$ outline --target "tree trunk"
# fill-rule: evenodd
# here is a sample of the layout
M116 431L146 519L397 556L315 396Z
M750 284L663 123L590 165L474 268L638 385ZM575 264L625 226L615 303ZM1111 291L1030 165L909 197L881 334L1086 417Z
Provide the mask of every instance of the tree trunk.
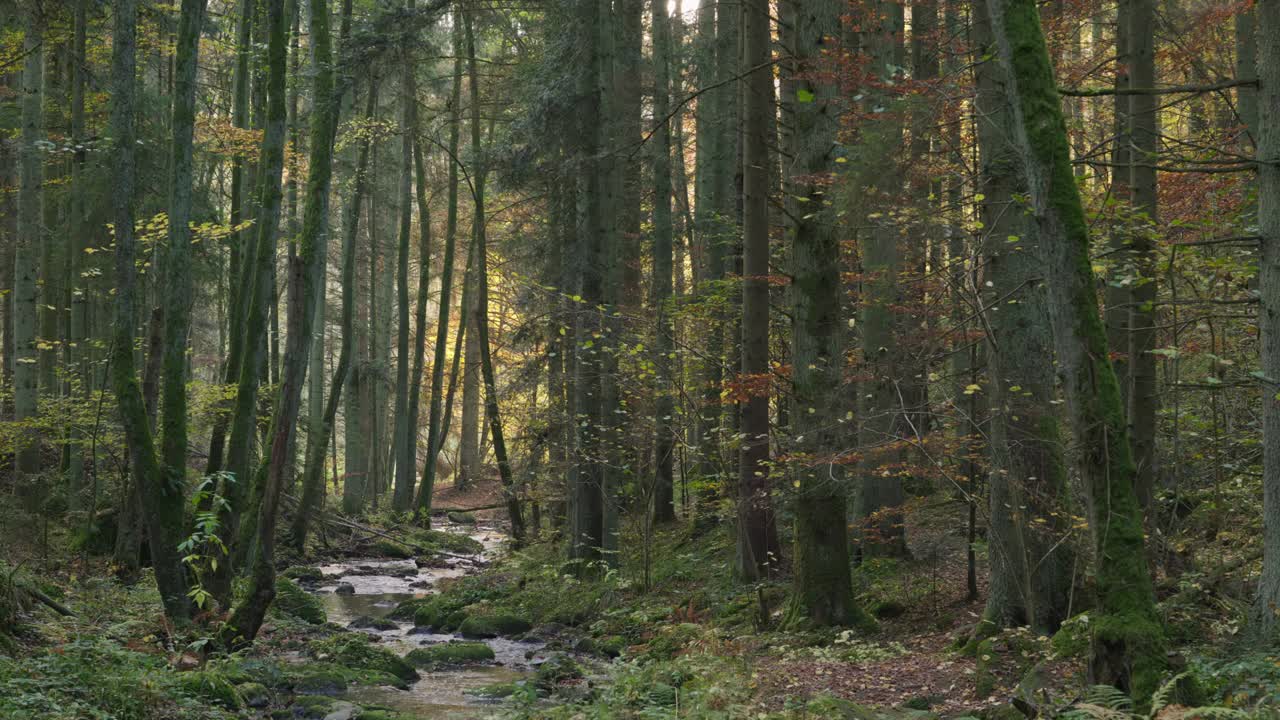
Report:
M1056 354L1074 436L1081 448L1080 471L1087 498L1097 561L1096 576L1098 608L1090 622L1092 633L1091 681L1114 685L1145 701L1156 688L1164 668L1163 632L1156 610L1144 549L1142 514L1135 488L1136 473L1125 425L1125 416L1115 372L1109 360L1106 331L1098 312L1090 260L1088 226L1071 165L1069 143L1056 84L1034 0L986 0L1001 61L1010 78L1015 121L1015 142L1030 191L1032 209L1039 233Z
M654 413L654 444L655 472L652 501L653 521L658 524L675 520L673 463L675 423L674 419L674 328L672 320L673 247L671 149L671 127L667 117L670 111L671 45L670 20L667 16L666 0L652 0L651 7L653 49L654 97L654 115L658 123L653 154L653 263L652 306L657 315L655 348L658 372ZM548 380L549 387L559 377Z
M742 84L742 125L741 132L743 187L743 255L741 345L741 384L748 396L742 405L740 432L742 439L737 498L737 574L750 582L770 574L780 552L773 515L769 463L770 450L769 399L772 385L769 364L769 144L767 114L773 113L773 73L771 68L769 6L765 0L748 0L741 5L741 24L743 41L742 72L750 72Z
M453 290L453 284L458 218L458 156L461 118L460 111L462 72L462 33L461 24L455 11L452 36L454 61L452 87L449 105L448 190L445 242L441 271L439 302L432 370L431 397L428 421L427 452L417 499L415 514L419 522L430 525L429 513L434 489L437 457L446 435L441 431L443 382Z
M413 502L416 461L416 421L411 424L409 415L410 373L410 313L409 270L413 207L412 191L414 166L413 157L417 124L415 66L411 48L407 42L401 50L403 54L401 73L401 146L399 229L396 276L398 318L395 417L393 446L395 450L395 479L393 501L393 509L403 512L411 509ZM411 10L414 5L413 0L407 0L406 7ZM419 224L427 222L427 217L422 217Z
M292 459L288 451L292 444L308 365L307 347L315 315L314 308L325 286L324 259L327 252L329 196L332 167L333 139L338 107L334 89L327 0L310 0L310 34L312 57L313 96L317 102L310 119L311 142L303 224L296 259L291 268L286 361L276 399L266 477L257 522L257 547L245 600L237 607L226 625L238 636L230 645L253 641L275 593L274 542L279 507ZM283 74L286 26L282 0L268 0L269 56L273 73Z
M988 290L983 296L988 307L990 382L982 391L991 395L989 505L990 586L983 622L974 638L981 639L1001 629L1026 625L1042 634L1054 633L1070 609L1073 560L1069 544L1061 541L1072 530L1060 510L1067 499L1068 480L1056 407L1052 339L1041 261L1041 240L1034 223L1022 213L1018 198L1028 192L1014 141L1014 118L1007 75L998 62L984 60L993 54L990 22L984 8L978 7L973 17L976 99L982 194L981 218L985 226Z
M21 81L21 134L19 148L19 180L14 261L13 313L14 383L14 421L34 422L39 410L40 358L37 342L37 327L39 315L38 261L45 239L42 230L41 212L44 159L40 145L44 138L43 108L44 20L41 8L33 2L26 11L23 46L25 59ZM40 434L33 429L27 432L17 451L16 466L18 476L24 483L40 469Z
M223 535L232 539L232 556L214 572L208 590L225 605L230 598L231 578L238 562L242 563L256 535L253 528L257 513L257 499L261 497L261 488L253 487L254 480L252 450L258 418L258 390L266 366L267 339L280 211L283 194L281 185L287 112L285 92L286 53L283 36L277 49L268 42L268 98L263 139L257 172L258 196L254 254L245 256L243 272L251 274L247 286L248 297L244 306L245 327L244 352L236 393L226 463L232 481L225 494L229 507L222 521Z
M477 164L473 176L474 207L473 228L476 259L476 336L479 342L481 367L485 389L486 411L513 539L518 547L524 542L524 522L511 467L506 451L488 328L487 246L485 222L485 179L487 170L481 145L480 124L479 81L472 13L464 13L464 22L468 53L469 84L471 108L471 130L472 156Z
M137 292L133 205L136 137L134 127L136 68L136 0L118 0L113 34L111 135L114 139L112 205L115 230L116 282L117 288L111 358L111 377L124 432L132 475L144 512L156 580L167 617L174 623L185 624L190 612L184 568L177 549L183 529L184 494L182 486L172 486L163 474L155 450L134 361L134 331Z
M838 129L839 87L816 71L840 36L843 4L837 0L806 3L788 2L783 9L794 43L794 75L783 77L792 95L786 99L791 112L791 148L796 155L787 193L791 255L792 375L794 482L798 484L795 507L793 588L785 621L790 627L844 625L868 627L874 623L856 603L852 590L843 467L826 454L839 444L847 417L842 414L846 344L841 309L844 290L840 276L840 246L826 194L827 184L818 179L834 170L832 153Z
M1277 386L1280 381L1280 167L1270 160L1280 156L1280 76L1280 5L1272 0L1256 4L1259 90L1257 94L1257 157L1264 162L1258 162L1258 221L1261 250L1259 277L1261 308L1259 320L1262 344L1263 451L1264 455L1264 562L1253 617L1256 634L1269 641L1274 639L1280 624L1280 393Z

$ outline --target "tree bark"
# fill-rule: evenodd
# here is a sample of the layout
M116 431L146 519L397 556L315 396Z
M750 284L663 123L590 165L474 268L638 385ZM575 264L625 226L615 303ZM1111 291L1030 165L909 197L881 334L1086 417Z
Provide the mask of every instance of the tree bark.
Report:
M34 422L39 410L40 362L37 340L38 310L39 304L38 261L45 239L41 227L41 209L44 177L43 168L44 159L40 145L44 138L43 106L44 44L44 16L38 3L30 3L25 14L23 49L25 59L21 81L21 133L18 156L19 180L14 258L13 327L14 369L14 421L19 422ZM32 429L27 432L17 452L16 465L18 476L24 483L40 469L39 433Z
M654 411L654 477L652 514L654 523L667 523L675 520L673 457L675 443L674 402L674 328L672 320L673 266L673 233L672 210L671 127L667 117L670 111L671 35L666 0L653 0L651 4L654 88L654 116L659 119L653 152L653 257L652 306L657 315L655 346L658 373ZM558 379L558 374L548 381L549 387Z
M1135 489L1136 473L1126 429L1125 414L1115 373L1109 359L1106 331L1099 315L1089 253L1088 226L1071 165L1069 143L1054 76L1034 0L986 0L1000 59L1010 78L1014 112L1015 145L1022 162L1041 243L1042 262L1048 282L1048 301L1059 373L1066 396L1070 425L1081 450L1080 471L1087 497L1096 558L1097 610L1091 619L1092 641L1090 676L1095 683L1116 685L1144 703L1154 691L1165 667L1163 632L1157 613L1144 548L1142 514Z

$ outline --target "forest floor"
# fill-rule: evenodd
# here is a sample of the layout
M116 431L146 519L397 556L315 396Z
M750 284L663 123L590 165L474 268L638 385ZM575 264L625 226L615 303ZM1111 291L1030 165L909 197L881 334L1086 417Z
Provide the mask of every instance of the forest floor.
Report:
M780 630L789 584L785 575L748 586L732 580L729 523L696 537L683 525L661 528L646 540L639 523L624 522L620 570L566 564L560 543L541 537L522 550L480 555L498 544L500 487L488 479L461 493L449 485L437 489L435 506L457 510L480 508L425 532L387 514L368 516L360 524L379 533L330 526L302 558L286 559L278 604L254 648L228 657L213 651L205 625L176 630L165 623L149 573L133 584L119 583L99 547L73 553L73 534L61 525L0 505L0 539L8 565L0 582L0 717L5 720L302 718L367 720L483 717L548 718L833 718L927 720L934 717L1015 720L1030 711L1050 716L1082 707L1081 698L1098 702L1084 685L1078 622L1051 641L1023 631L1004 632L972 654L956 650L982 613L986 574L982 543L977 543L978 597L968 597L963 507L949 498L920 499L907 514L910 559L868 558L854 572L857 597L879 621L875 632ZM1232 634L1237 611L1210 581L1192 579L1162 591L1162 611L1177 645L1177 666L1197 671L1211 701L1245 707L1280 701L1280 659L1271 654L1216 650L1205 639ZM21 596L20 582L39 589L75 613L64 618Z

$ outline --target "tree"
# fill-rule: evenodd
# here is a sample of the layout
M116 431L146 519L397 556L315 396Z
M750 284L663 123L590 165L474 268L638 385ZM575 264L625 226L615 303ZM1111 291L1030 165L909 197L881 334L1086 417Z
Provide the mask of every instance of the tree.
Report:
M671 160L670 92L671 33L665 0L652 0L651 12L653 46L654 98L654 115L657 120L653 157L652 176L654 201L653 218L654 231L651 303L658 317L655 335L658 374L656 391L659 395L654 408L654 468L653 521L659 524L675 520L674 476L673 469L674 441L674 326L672 321L673 269L672 175Z
M841 308L840 248L826 184L819 181L834 171L833 147L838 127L838 87L817 70L838 37L842 3L826 0L816 3L786 3L794 44L794 74L787 78L791 149L795 154L794 171L788 179L789 237L791 245L792 397L791 431L794 439L795 524L793 586L785 623L790 626L871 625L871 621L854 600L851 577L843 468L830 454L839 437L840 424L847 421L841 401L846 348Z
M290 295L286 357L269 436L271 440L257 520L257 548L249 575L249 591L228 620L224 638L233 644L232 634L245 642L252 642L275 595L274 545L276 521L292 458L287 450L292 446L309 359L306 351L319 298L324 288L324 258L327 252L329 199L334 136L339 98L334 95L333 66L327 0L310 0L309 33L312 45L312 91L317 104L310 117L311 146L303 222L296 258L290 269ZM269 59L283 65L286 27L282 0L269 0L268 17L270 38Z
M452 38L454 59L452 88L449 102L448 179L445 242L441 271L439 310L432 368L431 401L428 420L427 453L422 472L415 514L419 522L429 523L429 514L434 488L437 458L445 436L440 427L442 420L442 399L445 358L447 347L458 219L458 153L460 144L462 63L462 26L455 15L453 22Z
M737 569L740 577L752 581L768 574L780 553L772 509L769 460L770 450L769 419L770 372L769 361L769 144L767 114L773 111L773 73L770 61L770 27L767 1L742 4L743 72L748 74L742 86L742 146L743 202L742 358L740 382L748 395L742 406L740 433L743 437L738 482L738 553Z
M112 383L119 408L135 486L143 508L156 580L167 618L177 624L185 623L190 613L185 572L177 549L183 527L184 487L170 483L173 477L163 472L155 451L150 424L138 381L133 352L137 291L137 264L133 206L134 199L136 135L134 131L137 15L135 0L117 2L113 36L111 129L114 142L113 166L115 171L112 199L115 236L115 264L117 291L112 339ZM182 30L199 29L184 12ZM191 51L193 43L182 46Z
M1015 145L1030 192L1031 206L1040 236L1054 344L1072 431L1081 447L1080 471L1087 497L1095 552L1098 610L1092 618L1090 676L1095 682L1117 686L1144 701L1154 692L1164 667L1163 631L1156 610L1144 549L1142 515L1135 487L1136 476L1117 379L1109 359L1106 334L1097 307L1089 253L1089 232L1070 160L1070 148L1057 87L1034 0L987 0L995 42L1011 87Z
M1280 476L1280 397L1276 385L1280 372L1280 167L1266 160L1280 154L1280 121L1275 112L1280 106L1280 5L1274 2L1259 2L1255 8L1257 19L1257 67L1259 86L1257 101L1258 215L1261 255L1259 261L1259 292L1262 305L1259 315L1262 348L1261 367L1264 378L1262 387L1263 415L1264 563L1254 610L1254 621L1258 635L1271 640L1280 624Z
M990 364L987 392L991 394L990 451L992 470L988 475L990 583L983 620L975 635L978 640L1002 628L1026 625L1043 634L1055 632L1071 608L1072 559L1069 545L1061 540L1069 530L1062 511L1069 485L1056 406L1052 338L1040 258L1042 239L1034 222L1023 213L1018 199L1028 191L1013 137L1015 120L1007 75L995 57L988 13L980 6L972 17L982 203L989 292L984 293Z
M30 3L26 8L23 42L24 61L21 82L22 99L21 112L22 125L19 154L19 181L14 262L13 324L14 370L14 418L18 421L33 421L37 414L39 401L39 359L37 339L38 302L37 259L44 243L40 214L42 187L44 181L42 152L43 130L42 94L44 49L43 39L44 25L43 9L39 3ZM40 451L35 432L28 432L26 440L17 455L16 465L20 475L29 476L39 471Z

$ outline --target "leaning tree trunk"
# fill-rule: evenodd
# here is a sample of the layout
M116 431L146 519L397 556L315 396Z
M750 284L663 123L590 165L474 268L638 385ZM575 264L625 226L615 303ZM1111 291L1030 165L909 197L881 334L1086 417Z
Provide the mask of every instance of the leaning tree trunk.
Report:
M464 17L468 54L469 86L472 118L471 125L472 154L479 164L475 171L473 181L474 205L474 239L476 263L476 328L485 393L486 412L513 539L518 546L524 542L524 522L510 462L506 451L488 328L488 301L487 252L485 222L485 169L480 140L480 114L476 49L472 15L468 12Z
M454 60L452 89L449 107L449 133L448 160L449 166L445 245L442 263L436 335L432 367L431 400L428 419L427 451L418 492L415 513L417 520L429 526L432 497L434 490L437 458L445 433L441 432L443 380L450 316L457 230L458 200L458 153L460 142L460 110L462 71L462 29L455 12L452 35Z
M257 176L259 196L254 253L245 257L242 272L250 273L244 310L244 346L228 444L226 465L233 481L224 494L228 501L228 511L223 513L223 534L234 541L231 548L233 557L219 564L208 585L211 593L225 604L230 600L231 584L236 559L243 560L254 537L252 531L242 529L245 520L253 521L252 453L257 417L258 390L266 367L267 333L272 294L277 232L283 193L281 185L287 112L285 92L286 47L281 29L280 47L276 48L268 42L268 106Z
M1165 666L1163 631L1157 612L1144 547L1142 512L1135 489L1136 476L1117 379L1109 358L1106 332L1097 307L1087 222L1071 165L1069 141L1053 70L1042 33L1036 0L987 0L994 38L1009 79L1014 112L1014 138L1030 192L1032 211L1040 234L1042 263L1048 283L1048 301L1059 373L1066 396L1069 421L1080 450L1080 471L1087 498L1096 559L1097 610L1090 621L1092 645L1090 675L1093 682L1114 685L1145 701L1155 689Z
M257 541L247 594L226 623L234 638L223 636L232 646L253 641L275 593L274 540L279 508L292 460L290 453L301 404L302 389L308 368L307 346L315 317L314 309L326 284L323 271L328 242L329 189L332 172L333 139L338 107L334 92L327 0L310 0L310 36L313 65L313 93L316 103L310 119L309 168L302 227L296 259L290 270L286 361L276 399L266 473L256 525ZM274 71L283 66L286 28L282 0L268 0L268 17L270 35L268 55Z
M133 210L136 138L133 121L136 92L136 0L119 0L117 4L113 36L111 135L114 140L112 201L115 230L115 263L117 290L111 352L111 377L129 455L129 463L143 508L151 549L151 560L166 616L174 623L185 623L190 613L185 574L177 548L183 526L184 488L171 486L163 475L156 454L134 360L134 328L137 302L136 247Z

